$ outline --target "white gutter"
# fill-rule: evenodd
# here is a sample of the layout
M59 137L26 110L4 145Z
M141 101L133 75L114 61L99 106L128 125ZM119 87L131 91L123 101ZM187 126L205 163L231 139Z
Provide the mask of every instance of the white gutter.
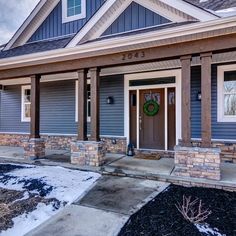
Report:
M113 49L115 50L122 51L122 47L128 46L132 46L131 50L135 48L135 46L141 46L137 44L141 44L156 42L162 39L161 45L168 45L162 42L165 39L169 39L182 36L186 36L198 33L202 33L215 30L225 29L231 27L236 27L236 16L228 18L223 18L218 20L210 21L206 22L194 23L190 25L185 25L177 27L166 29L135 35L126 36L101 40L77 46L73 48L66 48L43 52L26 55L3 59L0 60L0 69L7 69L13 67L18 67L28 65L34 65L39 64L46 60L47 63L59 61L63 61L72 59L76 57L76 59L83 58L87 58L93 56L97 56L107 54L105 50L109 50ZM145 44L144 46L141 48L145 48Z

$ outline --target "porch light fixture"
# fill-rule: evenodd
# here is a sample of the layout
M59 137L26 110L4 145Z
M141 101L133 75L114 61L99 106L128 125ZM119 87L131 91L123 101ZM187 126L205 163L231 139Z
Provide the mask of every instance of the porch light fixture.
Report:
M114 104L114 98L110 96L109 97L108 96L106 100L107 104Z
M197 94L197 100L200 101L201 101L202 97L200 90Z

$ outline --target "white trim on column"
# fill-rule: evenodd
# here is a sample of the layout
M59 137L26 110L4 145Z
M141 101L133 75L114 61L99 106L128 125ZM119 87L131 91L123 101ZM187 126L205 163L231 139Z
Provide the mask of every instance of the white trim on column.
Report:
M181 72L182 71L179 69L174 70L158 71L152 72L133 74L128 74L124 76L124 97L125 101L124 110L124 131L125 137L126 137L129 144L130 139L130 122L129 91L132 90L136 90L137 92L137 148L139 149L140 148L139 143L139 90L147 89L166 88L164 89L176 87L176 143L177 145L179 139L181 139L181 125L182 127L181 120ZM130 80L134 80L154 78L160 78L169 77L171 76L175 76L176 80L176 82L172 84L153 85L143 86L136 86L130 87L129 84ZM168 131L167 123L166 121L165 130L165 147L166 151L168 148L168 144L166 140L167 131ZM167 90L165 93L165 97L167 100ZM165 119L167 119L167 115L166 113L165 115ZM168 111L165 107L165 113ZM166 103L167 105L167 101L166 99Z
M167 87L165 87L164 89L164 93L165 101L164 99L165 103L165 150L168 150L168 98Z

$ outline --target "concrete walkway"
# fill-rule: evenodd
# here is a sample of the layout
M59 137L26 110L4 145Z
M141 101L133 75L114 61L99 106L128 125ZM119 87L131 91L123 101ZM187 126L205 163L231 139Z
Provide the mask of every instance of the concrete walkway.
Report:
M73 204L67 207L61 212L47 222L27 234L27 236L73 236L116 236L132 214L138 211L139 209L156 196L168 186L168 184L156 181L136 179L126 177L124 178L108 176L103 176L98 181L94 187L81 199L77 201Z

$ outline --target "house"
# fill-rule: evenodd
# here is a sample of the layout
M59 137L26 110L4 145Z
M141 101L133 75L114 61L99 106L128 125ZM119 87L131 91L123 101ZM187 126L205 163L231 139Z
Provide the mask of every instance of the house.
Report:
M7 44L2 47L0 54L0 82L1 86L0 109L0 145L23 146L26 159L45 156L45 147L55 149L71 149L71 163L83 165L93 165L98 166L103 164L105 152L125 153L129 143L133 144L137 150L150 150L175 157L175 175L180 176L187 176L219 180L221 175L220 163L224 161L236 162L236 17L232 14L236 6L235 1L160 0L41 0L26 20Z

